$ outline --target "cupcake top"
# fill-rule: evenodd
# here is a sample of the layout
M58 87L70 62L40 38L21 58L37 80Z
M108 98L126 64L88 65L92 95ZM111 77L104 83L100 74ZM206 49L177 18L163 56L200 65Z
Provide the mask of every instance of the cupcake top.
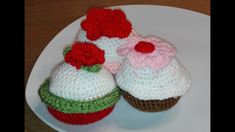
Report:
M116 81L118 86L124 90L128 92L135 97L144 100L154 100L156 99L161 100L166 99L171 97L175 97L184 95L190 86L190 80L189 75L183 67L175 57L176 51L174 47L170 45L170 43L164 40L154 37L148 37L144 38L138 35L134 35L126 39L127 43L122 46L117 50L120 55L127 56L119 71L116 76Z
M124 57L117 54L117 48L125 43L125 39L133 34L136 34L132 27L131 23L127 20L125 13L119 9L110 9L96 8L92 8L88 10L86 17L81 23L81 27L75 40L76 41L93 43L101 49L105 51L105 60L106 60L103 66L110 72L114 75L118 70L124 58Z
M112 73L116 73L122 62L124 58L124 57L117 54L117 51L116 51L119 46L124 44L125 42L125 40L124 39L120 39L116 37L114 38L110 38L103 36L97 40L93 41L87 39L86 32L82 29L80 29L80 30L77 37L78 37L76 41L86 42L93 43L98 47L101 49L103 49L105 52L105 63L103 65L106 69Z
M116 85L113 76L101 66L105 62L104 55L104 51L100 49L94 45L90 43L85 43L75 42L70 49L65 50L65 57L64 61L53 70L50 79L50 86L49 91L54 94L58 96L66 99L75 100L85 101L94 99L99 98L111 92L115 89Z
M155 37L150 37L144 38L138 35L132 35L126 39L126 43L118 48L117 51L119 55L126 56L129 61L132 65L132 66L136 68L149 67L153 69L158 70L167 66L172 58L176 53L176 50L167 42Z
M87 13L86 18L81 24L82 29L86 31L87 35L87 38L93 41L98 39L103 36L105 36L109 38L117 37L119 38L123 38L128 37L132 30L132 26L130 22L126 19L126 15L119 9L113 9L115 10L110 9L96 8L90 8Z

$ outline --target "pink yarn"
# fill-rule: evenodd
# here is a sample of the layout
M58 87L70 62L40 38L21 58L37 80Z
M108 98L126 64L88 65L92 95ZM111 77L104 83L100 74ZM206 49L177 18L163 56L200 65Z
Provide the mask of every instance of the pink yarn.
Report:
M126 39L126 43L118 48L117 51L118 54L122 56L126 56L129 61L132 65L133 66L137 68L146 67L148 66L149 67L157 70L162 68L166 66L174 55L176 54L176 50L167 42L155 37L150 37L144 38L138 35L132 35ZM156 48L155 49L152 53L143 53L139 52L134 49L135 45L140 41L143 41L152 43Z
M103 64L104 68L105 68L113 74L116 74L119 69L121 64L119 63L111 62L107 62Z

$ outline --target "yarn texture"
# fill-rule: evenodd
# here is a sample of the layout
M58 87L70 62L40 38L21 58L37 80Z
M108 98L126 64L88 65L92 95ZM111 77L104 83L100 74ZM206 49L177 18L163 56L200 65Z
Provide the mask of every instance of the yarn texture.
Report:
M64 56L64 61L69 64L76 67L78 70L82 67L90 67L99 64L103 64L105 60L104 55L104 51L100 49L95 45L91 43L86 43L76 42L72 45L71 49L70 51L68 47L67 50L64 51L65 57ZM65 53L66 51L66 55Z
M142 100L135 97L131 95L127 92L123 90L121 90L121 93L123 97L130 105L139 110L145 112L155 112L164 111L170 109L172 107L177 104L177 103L180 99L180 97L171 97L166 99L160 100Z
M49 86L50 82L49 80L45 80L45 81L41 86L39 90L39 94L43 102L54 109L58 110L64 113L87 113L99 111L111 106L112 106L119 100L120 96L120 92L118 88L117 87L113 89L110 93L108 93L102 97L93 99L94 100L84 101L76 100L72 100L65 98L60 97L56 95L55 95L49 91Z
M114 107L114 106L107 108L103 110L96 112L83 114L81 113L64 113L50 107L48 107L48 111L57 119L65 123L74 124L84 125L88 124L93 123L102 119L106 116L111 113Z
M109 114L110 114L114 106L120 97L120 92L115 83L114 78L108 71L103 68L101 64L103 64L105 60L104 55L104 51L100 49L95 45L91 43L87 43L75 42L72 47L68 47L63 51L64 57L64 61L56 66L53 70L49 79L48 79L39 87L38 93L40 97L42 102L46 104L49 112L57 119L65 123L74 124L88 124L100 120Z
M63 52L64 57L71 49L71 47L66 47Z
M80 42L87 42L92 43L99 47L101 49L105 51L105 62L103 66L113 74L117 73L118 70L124 58L124 57L117 54L117 48L125 43L125 39L134 34L136 34L132 28L131 24L126 18L125 14L121 10L117 9L116 10L108 9L93 8L88 11L86 18L81 24L81 28L78 32L78 33L77 37L75 41Z
M159 70L160 69L168 65L172 57L176 54L176 50L167 42L154 37L150 37L144 38L139 35L133 35L126 39L126 43L118 48L117 51L118 54L124 56L126 56L129 61L133 66L134 67L139 68L146 67L150 67L153 69Z
M87 38L91 40L96 40L100 38L101 36L105 36L109 38L115 37L122 38L126 38L130 33L132 29L132 26L130 22L126 19L126 15L125 14L122 10L118 9L110 9L96 8L92 8L88 10L85 20L81 22L81 26L87 33Z
M148 42L142 41L141 41L137 43L134 48L135 50L136 51L142 53L151 53L155 50L156 46L155 48L154 44Z
M80 68L82 69L89 72L99 72L102 68L102 66L98 64L96 65L87 67L83 66Z
M116 84L113 77L108 71L103 68L98 72L88 72L82 69L78 70L73 66L64 62L62 62L62 63L56 66L53 70L51 74L50 81L50 92L54 94L63 98L74 100L79 100L86 101L98 98L103 96L112 91L116 86Z
M119 71L116 75L116 81L118 86L122 89L126 91L135 97L139 99L146 100L157 100L155 99L162 100L171 97L181 96L185 94L190 87L190 79L189 75L186 71L179 63L176 59L177 58L172 58L169 65L159 70L156 70L149 67L140 68L136 68L132 66L128 60L125 60Z
M86 36L86 31L85 31L81 28L78 33L78 37L77 37L76 41L83 42L87 42L92 43L99 47L101 49L105 51L105 61L103 65L104 67L112 73L115 74L118 70L122 62L125 57L118 55L117 50L117 48L127 42L126 41L124 38L122 39L116 37L112 38L110 38L103 36L98 39L94 41L89 40ZM136 33L132 32L128 37Z

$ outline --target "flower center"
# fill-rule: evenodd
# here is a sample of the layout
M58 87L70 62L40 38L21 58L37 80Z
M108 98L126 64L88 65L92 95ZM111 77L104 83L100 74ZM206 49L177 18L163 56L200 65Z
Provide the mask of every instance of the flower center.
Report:
M155 46L151 43L149 42L141 41L137 43L134 48L136 51L143 53L151 53L155 50Z

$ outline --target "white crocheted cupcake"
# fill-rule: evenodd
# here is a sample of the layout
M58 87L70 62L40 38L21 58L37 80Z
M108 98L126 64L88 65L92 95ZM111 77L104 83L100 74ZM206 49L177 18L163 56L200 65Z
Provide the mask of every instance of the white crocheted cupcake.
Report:
M162 111L168 109L176 104L180 98L180 97L184 95L190 87L190 79L189 75L183 67L175 57L176 50L166 41L155 37L151 37L143 38L137 35L133 35L127 39L127 43L118 49L118 53L123 56L126 56L126 59L122 65L119 71L116 75L116 80L117 84L122 90L122 94L127 101L133 106L138 109L142 111L147 111L151 112L156 111Z
M71 48L67 48L65 51L65 61L55 67L51 74L50 79L45 81L43 85L39 88L39 94L42 100L48 107L49 112L56 118L61 121L66 123L73 124L87 124L92 123L101 119L108 115L113 109L116 102L119 100L120 94L117 87L113 77L106 69L102 68L101 64L103 64L105 60L104 57L104 51L100 49L94 45L89 43L74 43Z
M117 48L125 43L125 38L127 38L131 35L134 34L131 23L128 21L124 12L119 9L111 10L113 9L92 8L87 12L86 18L85 20L81 22L81 28L78 34L76 41L85 42L91 42L93 43L105 51L105 60L104 67L112 73L115 74L119 68L121 63L122 63L124 57L117 54L116 49L117 51Z

